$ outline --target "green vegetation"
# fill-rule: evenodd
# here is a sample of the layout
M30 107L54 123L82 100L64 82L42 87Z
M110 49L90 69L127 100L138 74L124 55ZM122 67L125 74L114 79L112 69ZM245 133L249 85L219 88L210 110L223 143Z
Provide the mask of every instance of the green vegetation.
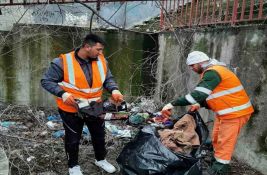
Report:
M196 50L201 51L207 53L208 53L209 48L207 47L209 47L208 44L208 40L204 37L203 37L197 41L196 42L194 45L192 50Z

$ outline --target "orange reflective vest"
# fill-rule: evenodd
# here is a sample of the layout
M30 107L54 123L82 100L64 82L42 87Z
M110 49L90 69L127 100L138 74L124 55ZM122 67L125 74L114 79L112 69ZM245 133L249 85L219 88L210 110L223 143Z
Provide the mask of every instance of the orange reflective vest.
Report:
M223 117L224 119L237 118L241 116L253 113L254 111L249 98L240 81L234 73L225 67L216 65L217 66L214 66L210 67L203 72L201 77L203 76L205 71L210 70L214 70L219 74L221 78L221 82L219 84L211 93L206 100L209 107L216 113L219 118Z
M103 91L103 84L105 80L107 71L107 68L106 61L103 55L98 56L98 60L96 61L92 61L92 87L89 86L88 82L84 73L79 63L79 62L75 59L74 51L66 54L61 54L59 57L63 59L63 67L64 77L62 82L58 83L61 87L65 91L70 93L73 94L74 98L79 98L86 99L89 101L95 101L101 99L101 98ZM74 106L67 105L63 102L62 98L57 98L56 101L59 108L67 112L77 112L77 110Z

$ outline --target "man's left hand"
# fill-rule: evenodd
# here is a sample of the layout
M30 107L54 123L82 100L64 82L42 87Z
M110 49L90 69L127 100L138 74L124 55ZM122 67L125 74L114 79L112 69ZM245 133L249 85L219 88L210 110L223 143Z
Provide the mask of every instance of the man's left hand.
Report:
M123 96L119 90L113 90L112 93L112 99L117 103L119 103L123 101Z
M171 116L172 112L172 110L174 107L171 103L167 103L169 104L165 105L161 111L163 117L168 118Z

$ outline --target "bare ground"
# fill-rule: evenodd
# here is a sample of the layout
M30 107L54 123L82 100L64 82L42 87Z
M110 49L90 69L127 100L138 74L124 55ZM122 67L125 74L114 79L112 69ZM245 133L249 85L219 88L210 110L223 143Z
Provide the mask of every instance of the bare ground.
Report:
M15 126L10 126L7 131L1 128L0 137L0 143L4 148L10 162L11 175L15 174L18 175L67 175L68 173L66 157L64 150L63 138L53 138L52 135L53 130L49 129L46 125L47 121L47 116L56 114L58 112L54 109L45 109L32 107L11 105L1 105L0 107L0 121L13 121L18 124ZM94 165L94 153L91 144L87 140L83 140L80 149L80 165L85 175L104 175L108 174ZM107 132L106 139L106 145L108 152L107 159L116 166L118 170L115 174L121 174L118 166L116 162L116 159L120 153L123 147L130 139L123 139L115 138ZM230 175L263 175L244 163L233 159L231 166L232 169ZM123 121L116 121L117 124L124 125ZM207 162L204 166L208 166Z

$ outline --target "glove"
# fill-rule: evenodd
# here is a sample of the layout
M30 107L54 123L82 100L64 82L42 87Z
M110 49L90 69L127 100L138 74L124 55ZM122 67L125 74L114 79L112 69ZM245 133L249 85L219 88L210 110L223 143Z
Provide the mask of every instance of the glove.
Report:
M119 103L123 101L123 96L119 90L113 90L112 93L112 99L115 101L113 102Z
M191 105L189 111L190 112L194 112L200 109L200 104L198 103Z
M168 104L164 106L161 112L163 117L165 118L169 118L171 115L172 113L172 109L175 107L170 103L168 103Z
M66 92L62 94L62 99L65 104L77 107L77 103L75 101L74 96L70 93Z

